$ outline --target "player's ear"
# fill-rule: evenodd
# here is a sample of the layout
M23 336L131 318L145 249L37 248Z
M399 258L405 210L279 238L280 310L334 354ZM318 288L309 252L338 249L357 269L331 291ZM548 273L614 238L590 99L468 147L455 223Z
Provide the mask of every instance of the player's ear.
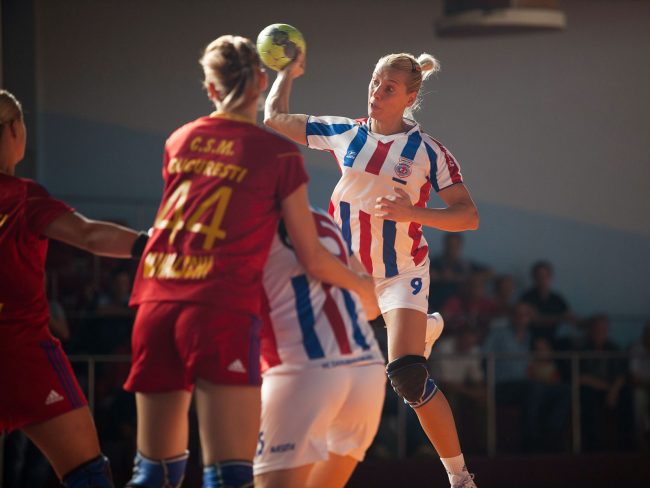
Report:
M268 75L267 71L263 68L259 68L258 79L258 86L260 93L264 92L267 89L268 85Z
M218 93L213 83L209 82L206 85L206 90L207 88L209 98L214 102L217 103L217 102L221 102L221 98Z
M409 94L407 101L407 107L411 107L414 103L417 97L417 92L412 92L414 93Z

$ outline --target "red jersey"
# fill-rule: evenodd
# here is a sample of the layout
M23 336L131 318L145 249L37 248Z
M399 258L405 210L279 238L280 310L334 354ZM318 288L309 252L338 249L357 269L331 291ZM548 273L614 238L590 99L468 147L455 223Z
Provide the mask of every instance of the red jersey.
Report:
M63 214L74 210L64 203L51 197L43 187L31 180L0 174L0 326L18 325L27 327L46 328L48 324L49 310L45 292L44 271L48 244L48 240L42 233L46 226Z
M139 266L131 298L132 306L149 301L182 301L211 304L259 314L263 270L280 215L282 201L308 180L301 155L295 144L249 122L229 116L211 116L200 118L176 130L166 142L163 167L164 191L153 229Z

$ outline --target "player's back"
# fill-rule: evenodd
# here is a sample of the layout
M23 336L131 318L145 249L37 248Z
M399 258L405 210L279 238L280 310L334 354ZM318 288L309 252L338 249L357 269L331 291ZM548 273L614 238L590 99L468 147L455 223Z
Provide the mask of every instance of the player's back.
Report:
M371 327L365 319L363 311L357 298L349 291L326 284L309 277L297 258L282 222L275 237L264 272L264 322L262 334L262 362L264 370L281 371L293 371L307 367L334 367L343 365L383 363L384 359L378 347ZM323 212L312 210L321 244L342 261L348 265L347 247L341 233L331 217Z
M166 144L163 170L164 193L153 228L153 232L142 259L131 302L175 300L199 302L226 301L231 308L244 309L257 306L262 271L279 217L280 201L307 180L300 154L294 144L248 122L224 117L203 117L182 127L172 134Z

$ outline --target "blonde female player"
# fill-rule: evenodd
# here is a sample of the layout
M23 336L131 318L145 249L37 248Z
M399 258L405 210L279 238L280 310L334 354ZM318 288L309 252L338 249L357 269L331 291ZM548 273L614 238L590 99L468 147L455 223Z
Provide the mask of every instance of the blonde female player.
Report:
M394 389L416 412L423 428L439 454L454 488L475 486L465 466L451 410L446 399L429 376L422 350L425 339L428 285L428 248L422 236L421 226L425 225L447 231L463 231L477 228L479 220L477 210L463 182L458 163L447 149L423 131L415 121L405 118L404 113L417 107L421 82L440 67L432 56L424 54L417 59L409 54L391 54L381 58L374 69L368 89L368 118L358 120L342 117L318 117L289 113L289 99L293 80L304 73L304 55L300 56L277 76L265 103L265 124L295 141L315 149L329 150L335 156L342 173L331 199L330 212L341 227L349 248L357 254L368 272L374 276L381 311L387 325L389 362L386 371ZM447 206L441 209L425 208L432 186Z
M0 89L0 432L21 429L47 457L57 475L68 488L113 488L108 459L102 455L91 413L60 342L51 335L48 328L49 312L44 286L44 270L49 238L58 240L99 255L122 258L139 257L147 240L147 235L106 222L88 220L64 203L50 196L44 188L33 180L15 177L15 167L25 156L26 132L21 105L11 93Z
M349 270L320 245L308 205L305 169L296 145L255 125L258 97L267 86L267 77L261 66L254 44L248 39L229 35L220 37L208 45L201 60L205 75L205 87L217 111L178 128L166 141L163 164L164 192L151 237L140 263L131 302L138 307L132 338L133 364L124 388L136 393L137 418L137 449L133 476L127 486L152 488L177 487L182 483L187 459L188 413L194 389L204 467L203 486L236 488L253 486L252 462L258 437L260 413L260 312L263 269L281 212L298 257L313 277L356 291L371 314L378 311L371 276Z

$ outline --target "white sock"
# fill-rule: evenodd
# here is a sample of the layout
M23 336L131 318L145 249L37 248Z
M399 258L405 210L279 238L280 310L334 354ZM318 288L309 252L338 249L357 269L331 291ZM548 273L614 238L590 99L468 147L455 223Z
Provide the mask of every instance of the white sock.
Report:
M467 469L465 463L463 453L455 457L449 458L441 458L441 462L442 462L450 478L453 475L459 475L468 470Z

